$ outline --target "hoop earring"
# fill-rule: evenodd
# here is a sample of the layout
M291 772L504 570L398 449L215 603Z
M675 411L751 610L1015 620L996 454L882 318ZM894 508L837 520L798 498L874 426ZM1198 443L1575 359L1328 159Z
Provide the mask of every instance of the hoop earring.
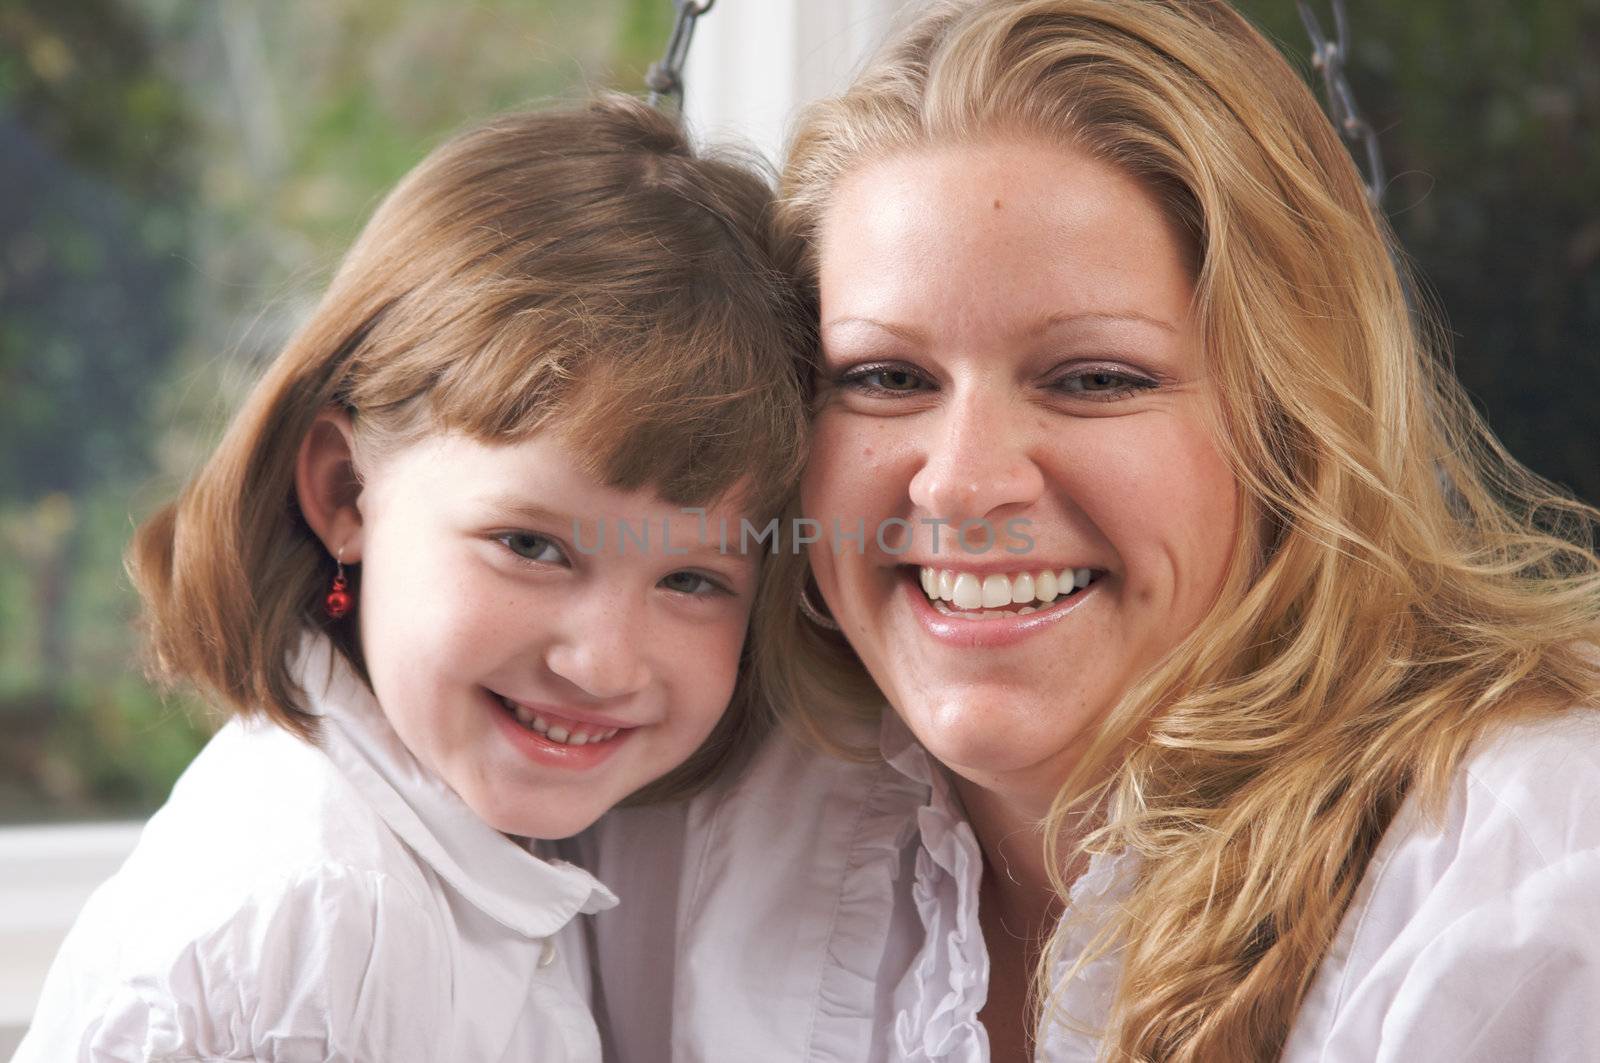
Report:
M336 555L336 573L324 602L325 612L330 619L337 621L347 616L353 605L353 599L349 591L342 559L342 546Z
M810 580L809 575L802 585L799 597L799 607L803 616L822 629L836 632L841 631L841 627L834 619L820 611L809 599L809 590Z

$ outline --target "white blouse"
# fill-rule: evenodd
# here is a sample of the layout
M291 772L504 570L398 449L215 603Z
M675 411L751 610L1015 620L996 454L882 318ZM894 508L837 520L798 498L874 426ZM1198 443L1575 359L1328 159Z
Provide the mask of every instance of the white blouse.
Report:
M14 1059L19 1063L173 1060L348 1061L439 1063L458 1060L600 1063L600 1042L588 1005L590 975L579 915L614 905L613 895L584 870L544 859L486 825L402 747L367 689L323 640L309 642L299 675L321 726L318 748L271 724L231 722L204 748L147 827L129 861L90 899L49 972L33 1024Z
M682 804L614 811L567 850L618 887L627 903L593 918L600 990L595 1006L610 1060L793 1063L915 1061L984 1063L990 1054L980 1019L990 967L977 914L982 855L945 776L890 713L885 716L882 764L845 764L775 738L737 783ZM1382 840L1294 1025L1282 1059L1297 1063L1487 1063L1600 1060L1600 712L1577 712L1508 730L1476 748L1453 782L1443 823L1428 822L1415 801L1407 802ZM1091 1024L1104 1019L1119 971L1112 955L1059 988L1068 1013ZM1076 911L1114 904L1126 886L1128 858L1097 857L1071 891ZM1041 1031L1037 1060L1057 1063L1096 1060L1098 1039L1054 1024Z

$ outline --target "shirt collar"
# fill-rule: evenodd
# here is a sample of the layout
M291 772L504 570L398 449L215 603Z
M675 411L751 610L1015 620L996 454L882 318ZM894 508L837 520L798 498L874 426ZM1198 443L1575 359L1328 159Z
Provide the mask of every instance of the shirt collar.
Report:
M903 1055L934 1059L978 1058L981 1026L977 1016L986 1000L990 964L979 926L978 906L983 857L947 770L930 755L891 708L883 708L878 744L883 758L896 772L921 785L925 799L914 818L926 862L918 859L915 901L927 935L915 968L925 976L911 984L914 992L896 998L907 1021L895 1028ZM1099 1059L1099 1041L1093 1029L1108 1012L1120 972L1120 956L1114 951L1098 957L1069 983L1063 977L1129 889L1140 862L1131 853L1093 854L1087 868L1069 890L1068 906L1089 917L1071 922L1052 965L1055 986L1062 990L1038 1034L1037 1059L1051 1063ZM1074 1021L1064 1024L1054 1020L1065 1014Z
M615 895L588 872L562 861L542 859L521 844L484 823L444 782L417 762L392 729L368 686L325 637L306 635L291 668L306 697L305 711L320 718L317 744L419 858L471 904L508 929L531 938L551 937L575 916L609 909L618 903Z

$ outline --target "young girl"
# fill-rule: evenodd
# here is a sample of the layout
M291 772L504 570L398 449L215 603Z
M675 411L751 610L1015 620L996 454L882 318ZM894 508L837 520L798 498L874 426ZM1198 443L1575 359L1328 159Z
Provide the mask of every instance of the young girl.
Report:
M785 283L787 254L768 233L768 187L739 166L694 157L671 120L620 96L575 109L508 115L455 139L420 164L379 207L310 321L273 364L194 483L139 531L129 553L162 676L200 683L234 716L182 777L125 866L94 895L61 950L18 1060L600 1060L578 916L618 902L582 869L538 856L530 840L567 838L620 801L687 792L733 763L760 730L740 664L759 565L701 529L775 515L796 474L804 431L796 360L811 320Z

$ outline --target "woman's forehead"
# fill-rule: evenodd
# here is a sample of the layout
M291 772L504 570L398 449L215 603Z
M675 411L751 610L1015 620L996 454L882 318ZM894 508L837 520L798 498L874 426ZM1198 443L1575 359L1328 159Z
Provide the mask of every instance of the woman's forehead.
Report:
M1179 236L1155 198L1132 177L1081 152L1030 142L1002 142L927 149L872 162L842 179L819 230L819 274L823 329L836 330L849 322L869 322L894 329L999 332L1024 336L1069 324L1123 320L1176 330L1186 322L1193 291Z

